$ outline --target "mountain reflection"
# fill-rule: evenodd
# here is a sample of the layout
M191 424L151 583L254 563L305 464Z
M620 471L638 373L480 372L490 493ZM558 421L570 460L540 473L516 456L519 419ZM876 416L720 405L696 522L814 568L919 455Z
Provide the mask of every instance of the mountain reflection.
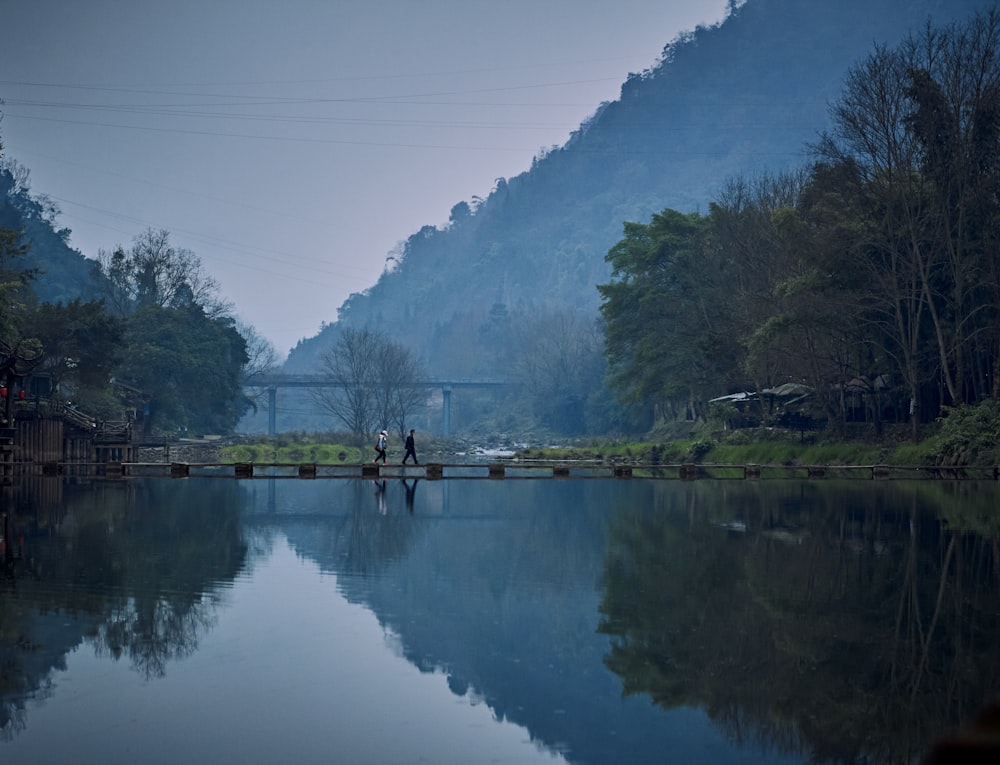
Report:
M972 717L998 687L998 538L995 486L945 483L896 486L800 484L794 492L775 484L719 484L663 494L659 508L629 508L613 517L604 575L601 631L613 638L605 663L621 678L625 693L646 695L663 708L702 706L734 742L752 741L784 753L807 754L811 762L909 763L920 760L937 736Z
M175 482L87 481L71 482L56 478L26 478L3 488L5 574L0 600L0 728L7 739L23 727L26 700L45 698L50 692L51 671L65 668L65 656L83 643L92 646L98 655L127 660L145 679L164 675L168 662L190 654L214 619L219 586L231 581L245 564L246 550L238 520L238 495L224 484Z
M53 674L81 644L149 679L170 675L172 663L193 653L217 622L226 623L225 596L238 577L249 588L248 572L279 540L319 569L320 583L375 615L389 648L424 673L445 675L451 693L526 731L534 747L576 763L662 762L666 751L677 761L867 763L885 765L918 761L936 737L972 717L1000 683L1000 535L995 484L870 482L569 480L435 481L140 479L89 481L38 478L4 488L3 572L0 589L0 722L8 739L25 726L27 703L54 694ZM295 628L308 630L313 602L287 593ZM279 634L286 627L265 614L241 628Z

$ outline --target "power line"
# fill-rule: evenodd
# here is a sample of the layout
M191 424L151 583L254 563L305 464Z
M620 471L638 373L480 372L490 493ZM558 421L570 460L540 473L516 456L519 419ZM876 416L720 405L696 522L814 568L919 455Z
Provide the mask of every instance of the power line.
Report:
M244 244L208 235L171 227L170 232L178 232L221 248L263 259L286 264L288 259L294 256L274 250L263 250ZM280 277L286 279L315 285L315 279L294 277L287 271L276 271L249 265L242 261L232 260L213 255L212 260L248 270ZM103 213L112 217L146 226L161 227L154 223L138 218L106 210L82 203L55 196L49 195L51 199L64 203ZM295 268L310 270L319 274L335 277L342 277L344 273L297 264ZM363 276L367 274L359 271L356 275ZM269 251L272 255L260 254Z

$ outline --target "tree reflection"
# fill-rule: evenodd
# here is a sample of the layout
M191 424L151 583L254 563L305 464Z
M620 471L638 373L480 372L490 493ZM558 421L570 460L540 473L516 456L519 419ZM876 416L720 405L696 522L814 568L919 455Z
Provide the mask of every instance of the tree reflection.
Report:
M25 702L45 695L52 670L65 669L65 657L82 643L90 644L98 655L119 659L127 657L134 669L146 679L164 676L169 663L196 651L199 639L215 622L219 585L232 581L246 562L247 546L240 533L238 494L229 482L195 486L184 482L95 481L70 484L59 478L25 479L4 490L3 501L11 525L2 541L17 540L23 566L7 566L6 592L0 592L0 727L7 738L23 729Z
M954 485L815 488L803 484L796 495L783 486L705 485L692 486L682 501L653 511L627 510L614 517L604 574L601 631L613 636L606 665L621 677L625 694L647 694L661 707L702 706L733 741L758 743L787 754L808 752L813 762L910 763L928 750L932 739L971 717L997 687L1000 596L996 525L982 522L995 516L995 487L977 497L969 485L958 511Z
M98 656L107 656L117 660L125 656L130 659L133 667L146 679L165 676L168 662L187 657L197 649L199 637L215 624L215 604L203 602L171 602L162 598L140 604L131 599L109 608L106 619L99 627L96 635L90 639Z
M386 479L373 482L375 500L371 505L358 497L352 504L353 510L346 523L342 525L333 544L342 572L365 575L377 574L404 556L412 543L415 529L412 516L413 495L405 480L394 481L392 487ZM352 487L354 491L365 491L363 483ZM402 498L398 489L404 490ZM401 507L405 502L405 513Z

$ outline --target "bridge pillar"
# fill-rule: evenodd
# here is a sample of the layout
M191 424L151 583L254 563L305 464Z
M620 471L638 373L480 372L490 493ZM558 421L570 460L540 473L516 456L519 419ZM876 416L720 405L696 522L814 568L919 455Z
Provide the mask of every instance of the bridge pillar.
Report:
M277 386L270 386L268 389L268 435L272 437L276 436L276 410Z
M451 394L453 388L449 385L444 385L442 388L443 401L442 424L442 435L449 436L451 427L450 422Z

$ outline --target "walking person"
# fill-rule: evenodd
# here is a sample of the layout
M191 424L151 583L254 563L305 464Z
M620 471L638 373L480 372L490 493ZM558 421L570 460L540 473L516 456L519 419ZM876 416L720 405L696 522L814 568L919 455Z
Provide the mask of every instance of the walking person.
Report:
M420 465L415 452L415 441L414 436L415 430L411 429L405 441L405 455L402 461L402 464L407 464L407 460L412 456L415 465Z
M388 434L386 430L382 430L377 439L375 446L376 457L373 461L373 464L377 464L380 458L384 466L386 463L386 454Z

